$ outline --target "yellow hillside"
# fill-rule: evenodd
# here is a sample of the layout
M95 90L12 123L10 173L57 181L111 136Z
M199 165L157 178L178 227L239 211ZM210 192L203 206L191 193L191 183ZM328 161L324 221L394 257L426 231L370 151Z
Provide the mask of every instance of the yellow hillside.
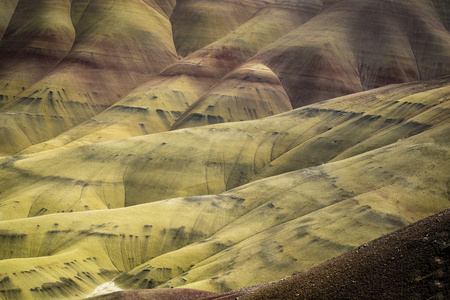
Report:
M282 279L324 263L351 250L450 207L450 45L449 20L450 4L442 0L249 0L243 1L167 0L0 0L0 299L80 299L116 290L131 290L110 297L141 297L140 289L157 289L154 297L185 297L237 290ZM443 273L433 268L433 277L427 277L437 294L445 299ZM444 258L432 257L433 263L442 267ZM245 292L234 292L223 297L239 297ZM386 244L383 251L395 251ZM383 274L382 266L373 274ZM410 268L423 269L421 264Z

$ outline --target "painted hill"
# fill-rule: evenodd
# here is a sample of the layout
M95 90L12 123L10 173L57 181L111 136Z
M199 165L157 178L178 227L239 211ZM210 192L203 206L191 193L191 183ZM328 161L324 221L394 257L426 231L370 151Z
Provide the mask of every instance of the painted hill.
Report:
M199 299L206 300L221 299L225 300L246 299L297 299L301 297L309 299L337 299L360 298L369 299L430 298L446 298L449 294L448 284L450 277L448 266L449 255L447 242L449 238L450 210L448 209L369 243L364 244L351 251L300 274L268 284L220 294L206 293L202 291L182 289L158 289L117 292L93 298L106 300L121 299L163 299L167 300L188 299Z
M261 61L278 75L289 96L294 107L300 106L343 95L382 86L388 84L427 79L448 74L450 60L448 56L449 34L438 15L432 1L415 0L411 1L387 1L348 0L343 1L324 1L324 9L310 21L283 37L255 57ZM441 0L439 8L447 14L449 9Z
M386 298L445 298L449 296L449 283L450 275L448 267L448 262L450 258L448 247L450 219L450 211L447 210L376 240L297 276L270 286L264 287L252 294L238 299L297 299L297 295L310 299L320 299L369 298L373 299Z
M62 147L66 148L76 146L164 131L168 131L183 112L187 118L193 112L193 108L187 109L195 102L204 102L199 99L224 77L235 68L244 63L264 47L308 20L319 10L320 6L317 2L309 3L283 0L266 6L259 11L249 20L223 38L177 62L169 66L155 78L144 84L107 110L83 124L63 133L55 138L25 149L22 153L30 153ZM259 78L251 68L241 68L239 78L235 79L231 86L226 87L218 91L230 94L242 91L241 83L250 88L244 99L237 100L234 108L228 105L221 108L228 114L228 106L235 111L247 109L244 105L250 104L262 116L283 111L287 108L286 104L281 104L281 110L276 107L262 107L268 111L258 109L259 103L251 99L271 103L273 95L262 95L252 86L253 82L246 79L246 72L252 72L247 75L256 78L253 83ZM197 118L196 126L208 124L209 120L235 121L253 119L248 113L237 113L236 117L230 116L224 119L220 114L224 111L219 111L214 114L209 110L196 112L196 114L205 114L205 118ZM274 87L279 95L284 93L281 86ZM279 81L276 77L272 75L271 81ZM270 73L270 69L262 72ZM226 85L231 83L225 82L220 82ZM195 107L203 104L197 103ZM283 17L283 22L278 21ZM268 69L261 65L260 68Z
M176 60L176 54L171 34L171 25L168 19L141 1L108 1L102 0L90 1L83 11L79 11L79 20L71 18L71 6L79 2L66 0L61 2L62 7L53 5L53 1L20 1L17 8L24 7L24 11L17 9L0 43L0 54L5 63L0 76L0 93L5 101L0 113L0 154L15 154L20 150L53 137L91 118L122 98L132 89L148 80L166 66ZM37 6L52 18L36 13L31 6ZM64 44L66 52L58 49L53 51L51 47L61 48ZM61 10L61 16L56 15L58 9ZM43 24L42 17L48 22ZM64 27L57 22L63 22ZM78 9L84 8L78 5Z
M168 130L183 112L184 118L205 119L196 125L254 119L254 109L259 118L276 112L266 105L270 111L263 111L255 106L245 107L254 101L243 99L230 105L241 111L245 108L248 112L231 117L227 107L214 112L206 111L212 98L203 95L232 70L248 61L268 67L280 81L293 107L297 107L323 100L388 84L428 79L448 74L450 67L448 50L450 46L449 35L444 22L449 7L443 1L355 1L325 1L311 0L307 1L287 0L272 2L256 1L228 2L221 13L228 17L228 8L243 11L235 16L239 21L228 23L221 17L209 14L216 2L208 1L180 1L174 8L169 2L113 1L100 0L67 2L57 22L66 22L66 27L39 21L48 13L55 17L56 7L49 2L32 2L44 12L29 17L19 9L12 18L0 44L1 55L12 68L5 68L3 93L4 107L0 112L0 155L13 155L35 144L46 142L31 152L57 147L79 140L76 144L113 139L117 130L117 137L122 138ZM198 30L219 20L229 29L209 37L211 44L202 48L203 41L188 52L197 50L175 64L177 40L173 27L199 34ZM32 45L45 42L46 47L60 47L56 33L52 35L56 40L52 45L45 36L49 31L42 26L47 26L53 30L71 30L76 35L73 42L67 41L67 54L58 50L62 59L59 63L39 55L37 59L32 59L31 51L42 48ZM36 64L37 73L27 72L29 79L25 85L17 61L21 61L27 70ZM222 100L243 88L238 85L220 91L224 93ZM96 120L95 116L123 98L120 105ZM197 9L200 17L194 19L201 23L190 24L188 12ZM164 93L174 93L169 101L162 101L156 86ZM53 69L42 78L44 70L42 63ZM165 67L154 83L147 81ZM87 120L85 125L68 133L66 131ZM132 89L144 83L146 87L129 94ZM181 34L189 42L196 43L196 38ZM249 99L261 99L255 89ZM25 0L18 3L18 8L29 7ZM31 26L34 31L24 28L19 30L12 26ZM150 96L160 100L149 103ZM261 102L274 101L263 97ZM66 40L69 35L60 33ZM23 19L36 21L24 23ZM47 141L59 135L55 141ZM75 8L70 13L70 4Z
M236 297L252 291L259 297L285 292L284 283L258 287L300 272L305 280L334 261L347 266L360 246L449 208L450 162L450 34L448 30L449 3L438 0L366 0L354 1L284 0L280 1L68 0L60 1L0 0L0 106L0 299L76 299L124 289L134 292L111 295L121 297L151 295L165 297ZM333 282L320 290L308 289L304 292L347 295L350 290L335 290ZM375 246L361 251L369 256L379 252ZM383 260L375 260L371 268L382 270ZM442 230L422 222L422 230ZM420 261L410 270L426 270ZM434 293L445 296L445 285Z
M29 297L81 295L114 278L117 286L130 289L179 286L214 291L224 291L267 282L305 270L369 241L448 207L448 121L448 78L426 83L401 85L339 98L260 120L187 129L85 146L47 154L4 158L2 162L2 219L0 229L4 245L0 267L12 290ZM328 143L322 152L309 150L318 149L318 143ZM298 152L299 161L285 159ZM22 281L34 285L28 290L21 286ZM393 111L400 120L391 119Z

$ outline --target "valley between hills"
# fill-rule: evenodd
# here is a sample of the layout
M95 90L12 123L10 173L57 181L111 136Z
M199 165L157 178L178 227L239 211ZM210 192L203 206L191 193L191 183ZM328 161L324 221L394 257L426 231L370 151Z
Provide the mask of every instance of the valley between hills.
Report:
M0 0L0 299L332 299L446 299L450 293L450 157L450 2L443 0L29 0Z

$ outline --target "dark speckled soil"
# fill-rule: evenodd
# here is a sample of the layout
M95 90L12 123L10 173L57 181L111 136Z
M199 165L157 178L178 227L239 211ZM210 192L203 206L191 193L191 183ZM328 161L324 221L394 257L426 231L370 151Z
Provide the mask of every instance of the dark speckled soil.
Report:
M272 283L261 286L223 294L210 293L201 291L177 289L161 290L126 291L96 298L97 299L162 299L166 300L197 299L237 299L241 300L260 299L449 299L450 279L450 209L443 211L388 235L361 246L347 253L300 274Z
M183 299L188 300L193 299L197 299L209 296L210 295L217 295L214 293L203 291L188 289L152 289L148 290L134 290L112 293L107 295L97 296L90 299L114 300L125 299L142 300L146 299L163 300L170 300Z

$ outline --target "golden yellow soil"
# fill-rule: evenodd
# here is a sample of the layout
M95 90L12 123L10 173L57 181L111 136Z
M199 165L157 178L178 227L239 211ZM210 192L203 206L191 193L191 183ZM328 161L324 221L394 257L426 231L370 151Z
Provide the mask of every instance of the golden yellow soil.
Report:
M450 171L450 35L447 30L449 6L445 1L329 0L236 1L162 0L64 0L58 1L0 0L0 167L0 299L79 299L104 291L175 287L223 292L274 281L311 268L362 245L449 207Z
M180 286L213 291L225 291L275 280L309 268L362 244L448 207L449 95L448 78L431 82L394 86L335 99L260 120L206 126L101 143L47 154L3 158L0 176L2 195L0 231L3 245L0 269L9 294L37 298L80 296L91 293L97 286L114 279L116 285L125 289Z
M27 75L40 80L30 86L24 86L12 74L0 75L0 80L5 76L5 86L19 86L21 93L8 98L6 105L0 110L0 155L12 155L29 146L49 139L91 118L116 102L140 84L149 80L164 67L176 61L176 54L172 39L171 25L168 19L140 1L103 1L98 0L89 2L76 25L72 26L70 15L70 1L61 2L65 16L54 15L59 7L50 4L46 7L40 2L32 2L41 9L47 9L52 18L48 18L43 14L34 14L30 23L18 22L19 30L10 35L12 39L23 30L30 36L30 31L26 29L25 24L31 26L35 23L45 26L39 19L44 18L49 22L48 26L52 26L61 30L57 22L64 22L72 32L72 42L62 43L61 38L50 33L57 46L67 45L67 55L58 58L59 63L43 77L43 68L39 68L37 74L33 70L33 57L28 53L17 53ZM12 63L14 75L21 70L11 57L5 54L4 58ZM32 38L40 43L47 40L33 33ZM8 30L2 40L10 48ZM28 47L33 51L42 46L32 44ZM20 41L19 46L26 40L22 37L18 37ZM38 58L39 65L48 61ZM69 39L71 35L61 32L65 38ZM42 30L47 34L48 30Z
M193 104L177 120L171 129L176 129L194 127L217 123L232 122L257 119L292 110L291 103L278 78L272 71L262 64L254 64L250 63L242 66L231 72L220 82Z
M6 14L3 18L6 30L1 40L0 47L0 107L12 102L18 95L31 85L41 79L44 75L58 64L62 58L67 55L75 39L75 30L71 18L71 1L67 0L56 2L48 0L46 1L2 1L2 14Z
M166 131L170 129L173 124L188 108L232 70L245 62L261 49L311 18L321 6L315 0L311 3L284 0L274 3L263 8L249 20L221 39L208 46L169 66L156 77L137 88L110 108L84 123L52 139L25 149L20 153L31 153L63 147L68 148L110 140ZM250 86L246 94L246 99L255 99L251 103L251 113L260 106L258 117L242 110L242 102L223 102L221 110L228 114L228 109L235 111L236 117L226 118L223 122L254 119L284 111L291 106L286 103L279 108L267 106L266 102L287 102L281 86L266 87L274 90L278 94L260 95L258 90ZM226 85L214 93L238 94L242 92L238 78L233 82L228 81L220 83ZM206 119L203 124L214 123L217 118ZM275 75L270 75L270 81L278 81ZM245 69L238 71L245 79ZM270 70L261 65L260 68L266 69L265 73L269 74ZM284 100L272 99L280 95ZM236 77L236 71L226 78L232 76ZM232 107L237 103L239 107ZM246 85L253 84L247 81ZM226 96L219 100L224 101Z

